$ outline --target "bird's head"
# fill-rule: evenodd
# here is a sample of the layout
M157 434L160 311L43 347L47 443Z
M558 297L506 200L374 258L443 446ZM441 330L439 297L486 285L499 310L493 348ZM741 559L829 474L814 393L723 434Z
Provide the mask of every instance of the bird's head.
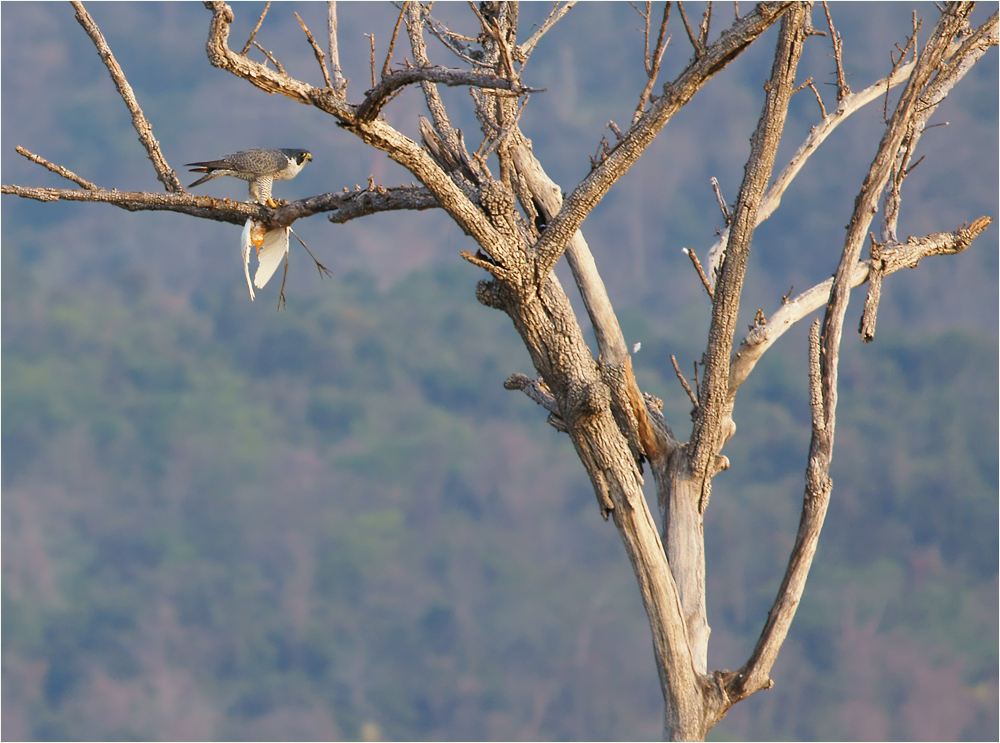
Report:
M308 161L312 160L312 155L309 151L300 149L284 149L281 151L300 168Z

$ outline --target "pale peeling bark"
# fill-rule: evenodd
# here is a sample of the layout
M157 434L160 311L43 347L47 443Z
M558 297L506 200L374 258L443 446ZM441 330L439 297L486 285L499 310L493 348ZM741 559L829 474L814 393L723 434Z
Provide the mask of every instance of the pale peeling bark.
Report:
M902 267L914 267L923 257L961 252L991 223L985 216L957 230L899 242L894 235L903 178L928 117L955 84L997 39L997 13L972 33L963 33L971 4L949 3L916 61L897 65L883 80L853 95L847 85L840 39L827 12L837 78L837 108L829 115L814 85L822 120L769 187L790 96L811 82L796 84L796 65L812 28L808 4L769 2L758 4L711 42L709 6L696 29L677 5L694 57L680 74L653 95L668 34L669 5L656 29L650 6L638 11L645 21L645 78L631 127L603 148L589 175L564 197L518 127L527 88L519 71L548 31L575 3L558 4L541 27L519 44L516 3L485 3L472 8L481 26L477 40L455 34L432 16L430 7L404 3L380 76L357 103L350 103L339 60L336 3L328 3L329 62L300 18L299 22L322 70L324 88L291 78L269 54L277 70L246 56L264 15L240 54L228 47L233 10L224 2L207 2L211 15L206 49L209 61L269 93L277 93L330 114L346 130L408 169L420 185L322 194L275 208L185 194L100 31L78 2L76 12L110 71L166 194L111 191L20 147L17 152L72 182L77 188L57 189L3 185L3 193L44 201L72 200L107 203L129 210L168 210L241 225L250 217L275 228L323 211L336 223L390 210L442 208L480 248L462 257L490 274L475 290L480 303L507 313L531 357L535 378L514 372L504 386L522 391L548 411L550 423L569 436L593 486L601 514L614 522L634 572L649 622L664 704L664 734L672 740L700 740L736 702L771 685L770 672L800 601L831 496L829 472L835 429L837 362L849 292L867 280L872 282L865 332L872 333L880 283ZM717 190L727 228L712 250L707 276L691 256L712 299L712 320L697 393L682 379L695 407L691 441L679 443L661 412L662 404L638 388L628 349L597 264L580 229L583 220L642 154L678 110L774 23L781 23L764 103L736 206L731 213ZM730 465L721 451L736 429L732 416L739 388L765 353L788 328L825 306L824 326L814 325L809 345L812 431L800 525L784 579L753 653L739 671L709 671L704 522L713 476ZM859 194L835 276L784 302L734 346L741 291L755 227L775 210L805 162L842 121L895 86L906 84ZM400 89L420 84L431 118L419 121L421 144L409 139L378 116ZM437 85L468 86L483 133L482 145L471 155L462 132L453 127ZM596 337L598 356L592 355L567 295L552 270L564 253ZM882 240L864 261L860 253L881 195L888 194ZM655 481L663 523L659 531L642 494L642 469L647 463ZM428 30L460 62L461 70L432 65L424 34ZM405 20L411 64L390 72L396 35Z

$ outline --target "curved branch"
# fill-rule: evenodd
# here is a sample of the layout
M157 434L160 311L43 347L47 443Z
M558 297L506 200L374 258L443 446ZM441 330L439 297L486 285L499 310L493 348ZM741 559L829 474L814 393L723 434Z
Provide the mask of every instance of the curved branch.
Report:
M451 68L435 67L414 67L395 71L383 77L376 87L368 92L364 101L356 109L357 122L365 122L373 120L388 101L405 86L420 82L440 83L450 86L466 86L501 91L509 91L511 95L517 96L538 90L525 87L516 81L490 74Z
M213 12L206 48L209 61L214 66L231 72L270 94L277 93L307 105L318 105L317 100L322 99L327 110L340 116L346 120L353 118L354 107L339 99L329 90L314 88L283 73L271 69L231 50L228 46L229 31L234 15L230 6L220 0L210 0L204 4ZM330 95L319 95L324 91Z

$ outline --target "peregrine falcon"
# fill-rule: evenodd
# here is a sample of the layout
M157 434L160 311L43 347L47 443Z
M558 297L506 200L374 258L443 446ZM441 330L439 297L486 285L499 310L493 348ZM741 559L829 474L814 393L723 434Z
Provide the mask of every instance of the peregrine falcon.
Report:
M208 174L191 184L190 188L220 176L230 176L249 181L249 197L259 203L274 206L276 202L271 198L272 183L276 180L288 180L294 178L306 163L312 159L311 153L301 149L281 149L259 148L234 153L217 160L185 164L191 171Z

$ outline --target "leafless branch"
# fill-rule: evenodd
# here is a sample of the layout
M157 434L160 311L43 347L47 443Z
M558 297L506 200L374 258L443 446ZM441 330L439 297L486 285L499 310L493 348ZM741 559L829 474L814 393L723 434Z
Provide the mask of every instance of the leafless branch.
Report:
M903 180L923 158L911 166L910 161L923 132L928 128L927 122L954 86L971 68L985 52L988 47L998 45L998 13L994 12L991 17L965 38L953 53L954 43L950 45L940 69L930 82L921 98L922 104L898 154L894 166L894 173L885 195L881 233L883 242L895 242L897 224L901 206L901 187ZM874 324L869 330L874 331Z
M17 152L31 161L41 165L53 172L75 183L88 190L98 190L99 186L75 174L62 166L52 163L44 158L35 154L18 145L15 149Z
M692 251L686 248L682 248L682 251L689 257L703 284L709 296L709 298L714 300L714 290L705 273L701 264L694 251Z
M269 10L270 6L270 0L268 0L259 18L246 43L240 53L244 57L254 44L256 36L262 25L263 21Z
M800 601L816 550L829 504L832 482L829 476L830 453L832 448L832 433L824 417L820 332L818 319L811 328L809 339L809 358L810 396L812 416L812 437L806 474L806 483L799 526L783 580L762 632L748 661L737 673L721 673L729 700L734 703L762 688L770 688L773 684L769 675Z
M651 94L660 70L662 58L670 39L666 34L671 6L670 2L665 4L663 15L660 25L656 44L652 54L649 49L651 4L646 2L646 12L641 14L645 21L645 29L644 33L645 41L644 64L647 75L647 82L640 96L633 118L633 124L641 117Z
M850 88L846 81L846 76L844 71L842 55L842 39L839 33L835 29L826 0L823 0L823 6L827 19L834 55L837 78L837 96L838 102L851 93Z
M907 49L913 48L914 58L916 55L916 33L922 21L916 23L916 27L913 33L908 39L906 47L900 51L900 56L899 60L894 60L890 51L890 61L892 61L892 70L893 74L905 58ZM887 125L889 120L888 111L888 107L890 87L887 84L883 108L883 120ZM890 78L892 77L892 73L890 73Z
M811 77L808 83L808 85L814 94L814 95L820 108L822 118L825 120L827 117L827 113L821 97Z
M443 24L432 17L428 9L421 6L421 12L424 16L431 32L443 45L468 64L477 65L477 61L473 56L475 52L474 48L468 43L475 40L451 31Z
M288 76L286 72L281 64L273 54L273 53L266 49L255 40L252 45L262 52L269 61L273 64L278 73Z
M710 181L717 199L726 227L730 227L732 220L732 216L725 200L721 193L720 187L718 181L715 177L712 177Z
M504 388L513 391L517 390L521 391L537 403L556 416L560 415L558 402L548 387L542 379L532 379L522 373L513 373L504 383Z
M569 0L561 6L556 4L542 25L524 42L517 47L517 55L522 64L527 59L543 36L576 4L577 0Z
M375 60L375 53L376 51L374 34L366 34L364 35L370 39L370 64L371 82L373 89L376 85Z
M878 306L880 300L882 280L884 273L884 265L881 259L881 250L882 246L875 242L873 234L871 237L871 244L869 249L870 259L870 268L868 282L868 291L859 328L863 343L871 342L874 337Z
M763 110L751 142L751 154L733 214L732 229L713 300L709 342L699 398L703 402L695 421L690 444L692 472L704 473L701 510L707 505L710 489L709 469L714 457L731 433L731 402L727 396L730 367L730 354L751 240L783 130L804 39L805 8L795 4L784 15Z
M914 62L899 67L894 73L859 92L850 94L841 101L836 110L811 129L809 134L789 162L770 187L758 212L758 224L769 218L780 205L782 196L811 156L839 125L862 108L880 97L887 87L894 87L907 81L914 68ZM993 17L980 28L981 33L977 37L978 43L970 45L969 55L977 55L963 68L968 70L984 51L997 31L997 20ZM729 234L728 227L708 252L709 259L708 276L714 286L717 271L721 264ZM956 41L949 48L949 55L958 53L961 45Z
M837 398L837 358L850 291L850 278L858 259L881 193L891 174L900 147L920 113L920 98L931 78L947 54L949 46L967 22L967 18L972 9L972 3L951 3L942 15L917 60L912 74L900 98L855 204L854 212L849 223L842 256L836 272L823 327L823 395L827 425L832 448Z
M703 49L707 44L709 33L713 2L710 0L706 4L706 8L703 14L702 21L699 28L699 40Z
M696 36L687 18L684 8L683 2L678 1L677 5L686 31L690 41L695 51L695 58L697 59L705 53L704 45L701 41L700 36Z
M323 77L327 88L333 88L329 71L327 67L325 56L315 39L306 25L296 11L294 14L314 51L317 60L320 66Z
M269 227L287 226L299 219L320 213L330 213L329 220L338 224L380 212L439 208L440 204L427 188L407 186L389 187L376 186L352 192L323 194L281 205L274 209L255 203L188 194L166 194L151 192L129 192L99 188L71 189L59 189L2 185L2 193L45 202L68 200L110 204L129 211L171 211L242 226L249 216Z
M394 48L398 35L399 29L403 19L408 3L404 2L396 21L390 41L388 50L383 65L381 74L382 78L388 77L391 60L394 52Z
M91 38L101 58L108 70L122 98L132 115L132 123L157 173L157 177L169 193L180 193L184 191L176 173L167 163L153 134L152 126L145 117L132 89L97 25L80 2L74 0L72 4L76 11L76 18Z
M388 73L367 95L364 102L357 108L356 117L358 121L364 122L373 120L384 105L400 90L408 85L419 82L431 82L453 86L462 86L482 88L516 97L537 90L521 86L518 82L486 73L439 67L413 67Z
M329 42L329 57L332 73L334 88L339 94L346 95L347 82L343 76L339 58L338 24L336 0L327 0L327 15Z
M541 277L547 275L558 260L565 246L584 219L616 181L624 175L675 112L685 105L709 79L777 20L793 4L788 2L764 3L759 4L715 42L672 83L664 86L664 95L658 99L612 150L607 159L589 174L568 197L559 213L551 221L536 246L539 262L538 272Z
M747 334L732 355L730 369L729 388L731 397L749 375L765 352L792 326L825 305L829 300L834 280L830 278L785 301L771 313L766 324L756 327ZM964 226L952 232L935 233L922 238L910 238L906 242L884 247L878 254L883 278L905 268L914 268L924 258L940 255L953 255L964 251L980 233L993 222L989 217L981 217L968 226ZM850 278L851 289L869 280L873 260L857 261Z
M566 249L566 256L595 333L599 352L602 377L610 390L612 398L612 408L619 426L629 443L634 457L642 454L652 460L665 455L650 425L641 393L635 380L630 357L618 320L592 254L582 233L578 229ZM547 175L524 144L514 147L513 158L516 170L525 181L542 215L547 219L559 212L563 204L560 189Z
M674 355L671 353L670 358L677 377L692 403L694 409L697 409L698 405L698 400L690 385L681 371Z

